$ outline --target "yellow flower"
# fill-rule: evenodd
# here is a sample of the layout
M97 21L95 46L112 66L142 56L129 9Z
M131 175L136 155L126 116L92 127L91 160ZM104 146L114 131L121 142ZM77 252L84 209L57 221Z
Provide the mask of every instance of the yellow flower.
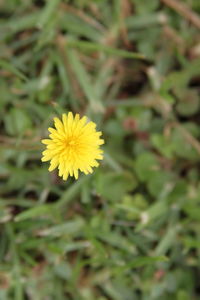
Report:
M62 116L62 121L57 118L54 118L55 129L53 128L49 128L50 136L49 134L50 139L45 139L41 142L46 145L46 149L43 153L42 162L50 161L49 171L53 171L57 166L59 170L59 176L63 177L64 180L67 180L68 176L73 176L78 180L78 169L86 174L94 172L93 171L92 167L98 167L99 163L96 161L103 159L102 150L98 147L105 142L100 137L102 133L96 131L96 124L93 122L87 122L87 117L80 118L79 114L73 115L70 111L68 115L64 114Z

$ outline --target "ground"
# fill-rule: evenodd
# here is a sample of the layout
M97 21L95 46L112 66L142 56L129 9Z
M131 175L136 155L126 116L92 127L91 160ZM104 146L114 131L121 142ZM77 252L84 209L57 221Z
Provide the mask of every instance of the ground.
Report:
M198 300L200 296L200 175L200 101L199 97L200 83L200 47L199 40L200 18L200 2L196 0L98 0L94 1L84 0L69 1L55 0L6 0L0 6L0 158L0 300L7 300L174 300ZM104 134L104 159L91 175L82 174L78 180L70 178L66 181L57 176L57 171L48 172L48 163L40 162L44 148L40 141L48 136L48 127L53 126L53 118L70 111L84 115L97 124L97 129Z

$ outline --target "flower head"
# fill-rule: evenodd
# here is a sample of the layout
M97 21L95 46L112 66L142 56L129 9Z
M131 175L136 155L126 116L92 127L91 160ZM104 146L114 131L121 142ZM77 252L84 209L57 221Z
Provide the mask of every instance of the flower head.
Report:
M98 147L105 142L100 137L103 133L96 131L96 124L93 122L87 122L87 117L80 118L79 114L73 115L70 111L68 115L64 114L62 116L62 122L59 118L54 118L55 129L53 128L49 128L50 136L49 134L50 139L45 139L41 142L46 145L46 149L43 153L42 162L50 161L49 171L53 171L57 166L59 170L59 176L63 177L64 180L67 180L68 176L73 176L78 180L78 171L80 170L86 174L94 172L93 171L92 167L96 167L100 164L96 161L103 159L102 155L103 151Z

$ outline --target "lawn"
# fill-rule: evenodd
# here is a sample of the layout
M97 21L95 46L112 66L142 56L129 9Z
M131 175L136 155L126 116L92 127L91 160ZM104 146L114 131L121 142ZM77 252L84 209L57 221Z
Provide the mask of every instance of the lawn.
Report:
M200 78L200 2L196 0L64 0L0 0L0 226L0 300L200 300ZM59 170L48 171L49 163L40 161L45 147L40 141L49 137L48 127L54 127L54 117L59 117L69 112L86 117L97 124L97 131L102 131L104 158L91 174L80 173L78 180L70 176L66 181L57 175Z

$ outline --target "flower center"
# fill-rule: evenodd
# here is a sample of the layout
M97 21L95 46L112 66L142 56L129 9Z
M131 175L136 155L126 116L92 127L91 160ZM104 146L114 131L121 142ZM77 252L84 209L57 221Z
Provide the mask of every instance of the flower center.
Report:
M69 141L68 145L69 143L69 146L74 146L76 144L74 140L70 140L72 141Z
M72 148L77 145L77 141L73 138L69 138L71 139L67 139L65 142L66 149L67 148L69 148L67 147Z

